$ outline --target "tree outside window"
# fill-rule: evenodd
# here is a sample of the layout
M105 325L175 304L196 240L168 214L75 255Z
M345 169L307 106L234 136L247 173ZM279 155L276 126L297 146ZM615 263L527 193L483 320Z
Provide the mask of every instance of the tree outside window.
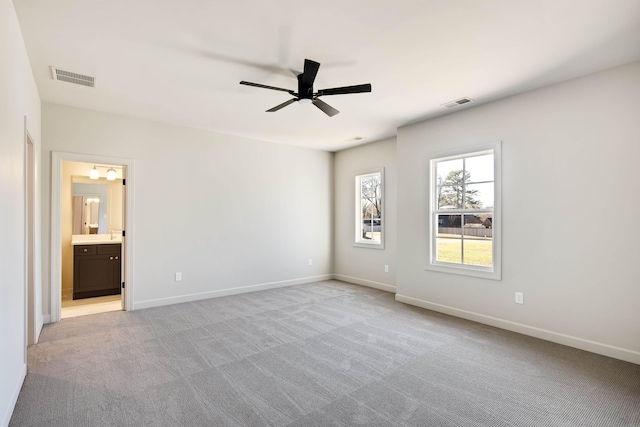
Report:
M356 230L355 243L369 247L376 246L381 247L383 240L383 175L382 170L356 176Z

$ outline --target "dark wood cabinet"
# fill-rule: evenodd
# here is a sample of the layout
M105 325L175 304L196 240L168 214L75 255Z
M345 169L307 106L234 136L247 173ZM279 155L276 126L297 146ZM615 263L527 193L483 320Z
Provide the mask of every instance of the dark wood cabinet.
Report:
M77 299L100 296L121 294L121 244L96 244L94 245L78 245L74 246L74 279L73 300Z

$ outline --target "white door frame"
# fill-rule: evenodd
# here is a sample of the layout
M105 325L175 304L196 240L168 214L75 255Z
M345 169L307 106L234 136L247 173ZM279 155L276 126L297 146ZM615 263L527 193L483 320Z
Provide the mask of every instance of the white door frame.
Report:
M64 161L121 165L126 167L126 184L124 188L126 199L123 207L125 214L123 230L127 233L123 239L125 271L123 279L125 283L124 310L133 310L133 277L134 265L133 261L134 245L133 232L134 216L134 161L130 159L75 153L52 151L51 176L51 242L50 253L51 323L61 320L62 265L62 242L61 238L62 220L62 166Z
M39 234L39 229L38 225L40 220L38 198L38 184L37 149L29 131L28 118L24 116L24 135L25 145L24 158L25 162L24 166L25 222L25 252L24 257L25 277L25 364L26 362L26 346L37 343L38 338L43 322L41 295L41 282L39 278L39 252L38 248Z

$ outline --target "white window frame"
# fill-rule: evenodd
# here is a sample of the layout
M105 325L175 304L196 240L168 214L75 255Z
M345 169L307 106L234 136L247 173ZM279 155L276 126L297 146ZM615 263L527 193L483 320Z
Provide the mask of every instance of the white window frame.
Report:
M470 276L496 280L501 280L501 158L501 141L435 154L429 157L429 181L428 232L428 256L426 270ZM436 245L438 231L437 226L437 216L443 212L438 210L437 199L437 178L436 163L443 161L469 157L492 153L494 157L494 206L492 216L492 267L486 267L436 261L437 250ZM461 214L464 219L464 213Z
M385 201L385 195L384 184L385 180L383 167L378 167L360 171L355 173L355 240L353 246L361 248L384 249L385 221L385 215L384 211ZM361 233L361 225L363 220L362 215L361 198L361 178L380 174L381 208L381 213L380 217L381 221L380 242L363 239Z

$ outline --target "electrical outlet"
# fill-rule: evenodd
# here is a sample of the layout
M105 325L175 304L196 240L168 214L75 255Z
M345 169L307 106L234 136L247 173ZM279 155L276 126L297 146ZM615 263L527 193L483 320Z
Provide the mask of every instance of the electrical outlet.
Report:
M523 298L523 293L521 292L515 292L515 303L519 304L523 304L524 303Z
M310 257L308 260L308 264L310 267L313 263L313 261Z
M175 281L180 281L182 280L182 276L181 272L176 272L175 275Z
M384 267L384 272L387 273L389 272L389 267L390 266L386 265Z

